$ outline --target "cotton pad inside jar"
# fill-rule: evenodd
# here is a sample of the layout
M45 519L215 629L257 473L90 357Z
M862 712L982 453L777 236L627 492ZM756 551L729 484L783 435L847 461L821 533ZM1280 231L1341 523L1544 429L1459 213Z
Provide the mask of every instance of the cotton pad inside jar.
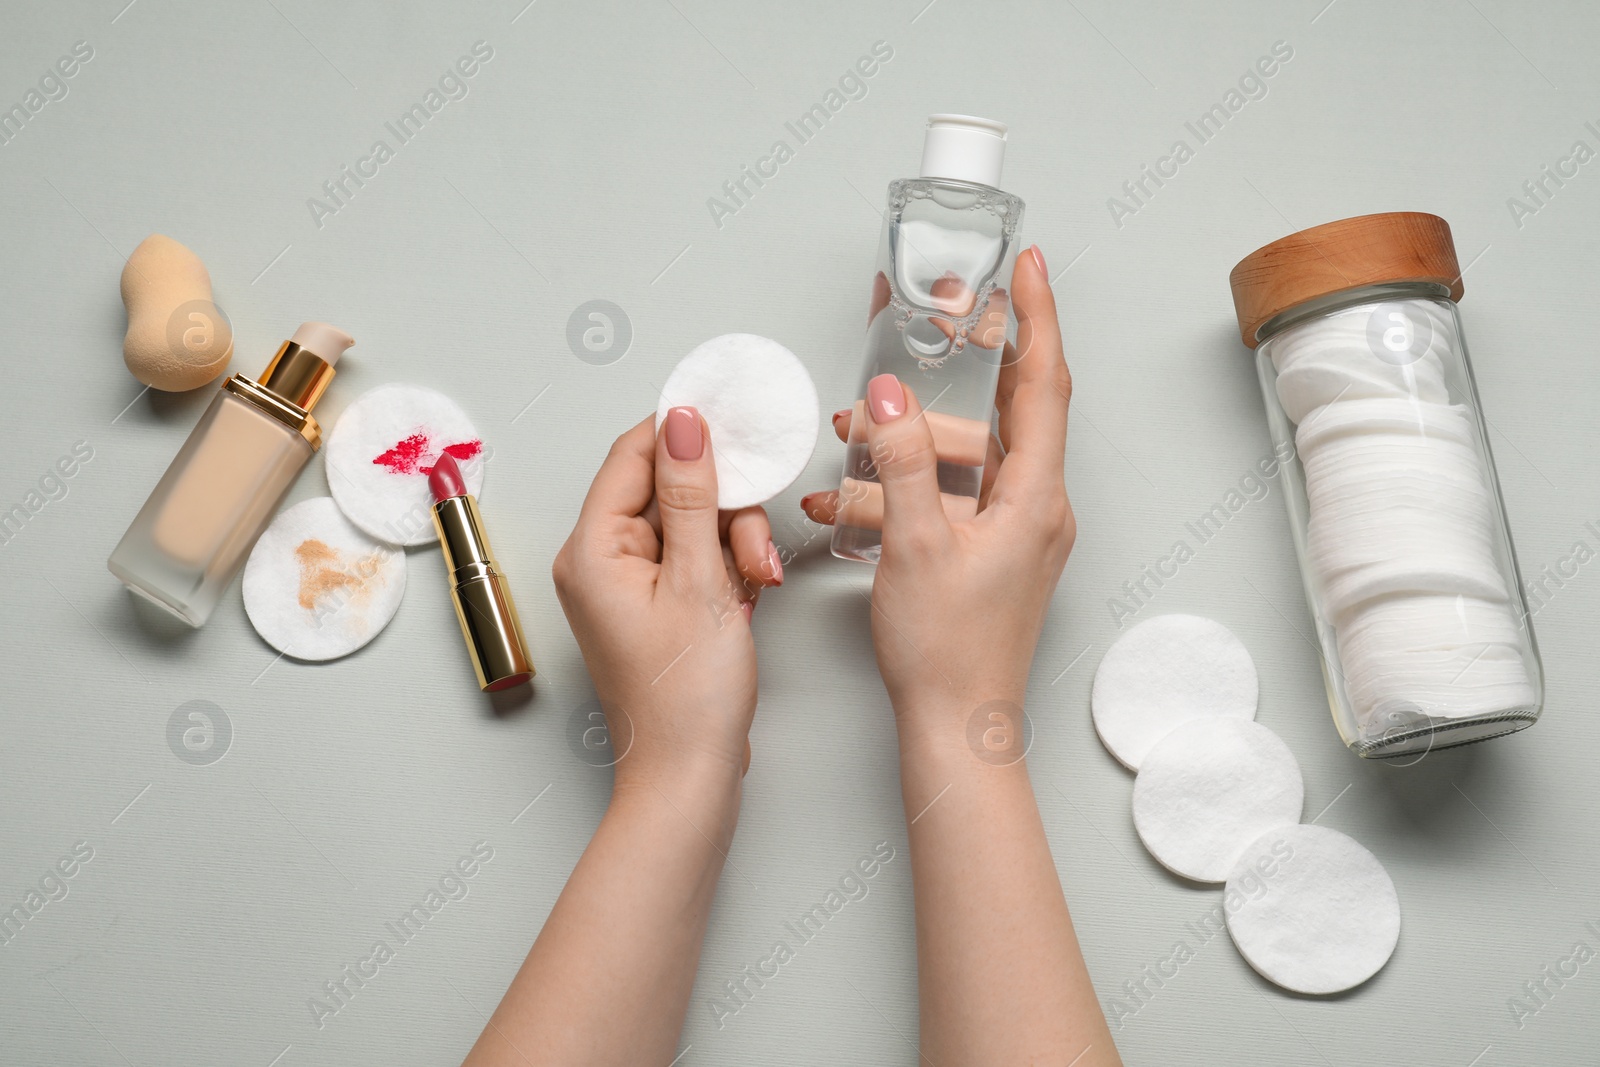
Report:
M718 336L700 344L678 363L663 388L656 419L658 430L669 409L687 405L698 410L709 428L718 486L718 507L727 510L762 504L787 489L801 475L815 449L820 418L819 400L813 381L800 360L786 347L770 339L752 334L737 333Z

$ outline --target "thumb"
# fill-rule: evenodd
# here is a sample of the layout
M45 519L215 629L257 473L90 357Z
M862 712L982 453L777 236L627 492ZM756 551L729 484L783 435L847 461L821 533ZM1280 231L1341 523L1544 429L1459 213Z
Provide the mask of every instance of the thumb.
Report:
M671 407L662 421L657 438L656 473L656 494L662 530L662 571L685 586L703 586L710 582L727 580L719 538L716 471L706 423L694 407Z
M884 496L884 543L900 540L941 541L950 535L950 526L943 509L937 475L938 462L931 430L915 395L892 374L880 374L868 382L865 427L870 461L875 465Z

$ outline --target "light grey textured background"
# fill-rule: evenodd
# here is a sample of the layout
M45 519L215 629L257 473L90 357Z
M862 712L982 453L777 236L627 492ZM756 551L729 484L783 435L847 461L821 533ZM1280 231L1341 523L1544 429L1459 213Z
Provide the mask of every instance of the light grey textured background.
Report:
M0 690L0 905L10 908L81 840L94 856L0 953L0 1061L9 1064L432 1064L458 1061L513 974L603 809L609 781L568 745L592 691L553 595L548 568L610 439L655 406L655 387L689 347L718 332L753 331L781 339L809 363L828 411L851 394L884 184L915 171L926 113L959 109L1012 123L1005 185L1029 202L1025 230L1050 259L1077 386L1067 475L1082 531L1041 642L1029 702L1038 730L1030 767L1086 955L1105 1003L1185 939L1196 956L1121 1023L1116 1037L1130 1063L1592 1064L1600 962L1582 964L1520 1028L1508 999L1600 937L1596 633L1600 564L1561 561L1600 544L1594 422L1600 162L1590 162L1519 221L1507 201L1581 142L1600 150L1599 11L1579 0L1185 4L900 2L785 5L683 0L326 5L302 0L9 0L0 12L0 104L10 106L80 39L95 55L0 153L4 394L0 506L17 505L79 440L94 456L0 551L5 685ZM1353 994L1296 999L1259 980L1223 937L1202 947L1188 929L1218 897L1165 875L1139 846L1129 819L1130 778L1096 743L1086 709L1093 668L1118 631L1107 603L1269 451L1251 366L1235 335L1226 275L1240 256L1296 227L1392 208L1435 211L1451 221L1467 272L1463 310L1524 571L1567 568L1536 617L1549 678L1546 720L1525 734L1398 768L1362 763L1340 746L1327 713L1279 493L1248 505L1139 613L1203 612L1235 629L1260 666L1262 720L1286 738L1306 772L1308 817L1356 836L1388 865L1406 923L1391 965ZM542 671L532 703L493 709L472 687L434 550L413 551L406 604L366 650L328 666L279 661L249 628L235 589L201 632L166 626L133 604L103 562L210 396L145 395L120 364L122 258L156 230L202 254L238 335L234 369L255 373L299 321L325 317L358 338L320 416L384 381L426 382L458 398L495 449L483 503ZM805 480L771 506L779 542L799 556L755 618L764 685L741 823L708 936L681 1064L915 1063L916 1002L910 889L890 723L867 637L867 569L834 561L796 500L836 479L841 450L825 436ZM879 840L900 850L872 887L720 1030L706 1001ZM495 850L477 878L320 1030L306 1003L480 840ZM306 201L377 139L480 39L494 57L341 211L316 225ZM1114 224L1107 203L1280 40L1294 58L1137 213ZM593 298L625 308L633 345L608 367L579 361L564 340L569 314ZM211 700L232 723L231 748L207 767L176 759L165 732L176 707ZM880 40L894 55L808 144L784 130ZM782 137L796 155L720 228L706 202ZM290 499L327 493L319 458Z

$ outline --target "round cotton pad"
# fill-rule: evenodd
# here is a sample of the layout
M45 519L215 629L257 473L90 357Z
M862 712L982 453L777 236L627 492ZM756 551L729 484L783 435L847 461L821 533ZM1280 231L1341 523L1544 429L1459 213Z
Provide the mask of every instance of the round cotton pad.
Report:
M1137 771L1145 754L1174 728L1190 720L1205 717L1255 718L1259 684L1252 660L1241 642L1225 627L1212 620L1191 615L1173 614L1154 617L1133 627L1110 647L1097 669L1091 698L1093 723L1102 742L1123 765Z
M367 536L347 519L331 497L310 498L281 512L256 542L244 570L242 585L244 605L253 627L268 644L291 657L308 661L326 661L346 655L366 645L389 623L403 598L407 569L405 551Z
M1226 885L1225 912L1230 935L1242 955L1263 977L1288 990L1309 994L1332 994L1360 985L1384 966L1397 944L1400 928L1399 902L1393 882L1373 854L1343 833L1312 825L1301 825L1271 830L1245 849Z
M382 385L361 395L343 412L326 441L325 451L328 483L333 497L350 521L370 535L387 543L414 546L435 542L437 536L431 517L432 498L426 479L441 453L448 450L461 466L469 493L480 496L484 477L484 446L470 420L454 401L433 389L407 384Z
M802 472L815 450L820 414L816 389L802 362L789 350L774 340L750 334L726 334L701 343L678 363L663 388L657 415L657 428L673 406L696 407L709 426L718 484L718 505L724 510L761 504L787 489Z
M1199 881L1222 882L1230 876L1241 853L1267 831L1299 823L1305 791L1299 766L1287 746L1269 728L1245 718L1205 718L1180 725L1155 744L1142 759L1131 799L1135 826L1144 845L1161 864L1177 874Z

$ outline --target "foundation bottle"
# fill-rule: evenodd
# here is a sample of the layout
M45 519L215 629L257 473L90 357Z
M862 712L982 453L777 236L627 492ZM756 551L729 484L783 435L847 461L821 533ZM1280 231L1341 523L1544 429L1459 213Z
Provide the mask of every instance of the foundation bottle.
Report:
M130 589L196 627L203 626L288 490L320 443L321 430L310 412L334 377L337 360L354 340L345 332L321 322L303 323L256 380L236 374L227 379L112 554L107 566Z

